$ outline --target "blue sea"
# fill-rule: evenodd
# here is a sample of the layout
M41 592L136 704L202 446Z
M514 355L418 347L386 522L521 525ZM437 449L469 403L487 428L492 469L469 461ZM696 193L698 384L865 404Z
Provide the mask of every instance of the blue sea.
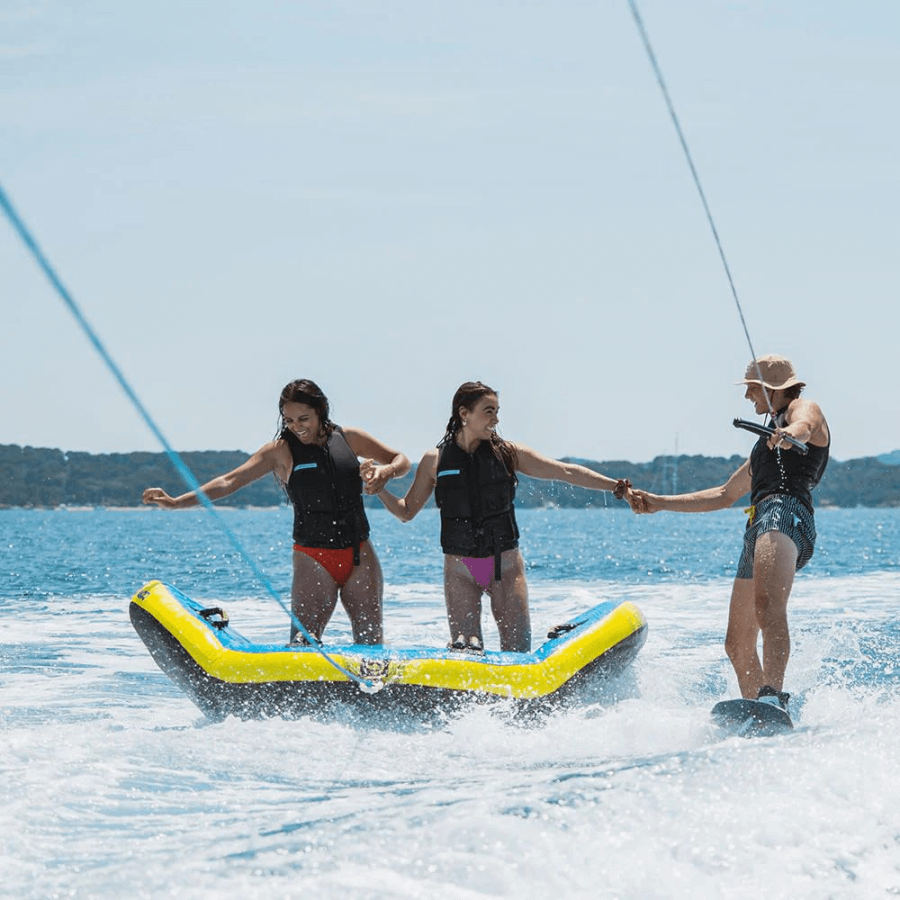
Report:
M831 900L900 897L900 510L819 510L817 554L796 583L790 606L793 651L787 678L797 729L788 735L750 739L724 736L711 728L709 709L738 690L722 648L729 593L744 519L739 509L698 516L666 514L638 517L618 509L520 511L535 635L602 600L631 600L650 622L647 642L617 695L525 723L497 708L477 707L430 721L366 721L357 713L323 719L208 722L156 666L128 621L129 597L154 577L225 607L235 628L252 638L275 641L288 635L288 619L224 535L218 522L233 530L278 591L289 596L290 512L286 509L165 511L154 509L0 510L0 896L22 900L154 898L465 898L622 898L745 898ZM443 645L446 641L436 517L430 509L406 526L377 509L371 515L373 538L385 571L387 643ZM349 624L339 608L325 639L348 641ZM487 620L486 642L497 647L496 629Z

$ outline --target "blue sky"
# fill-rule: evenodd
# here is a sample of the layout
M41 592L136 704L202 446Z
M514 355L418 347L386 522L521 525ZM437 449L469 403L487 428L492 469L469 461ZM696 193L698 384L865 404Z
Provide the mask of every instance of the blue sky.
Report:
M753 438L729 423L752 412L737 386L750 353L712 236L626 2L407 0L403 2L7 2L0 11L0 182L163 432L177 449L254 449L273 435L279 389L294 377L312 377L329 393L336 421L365 428L415 459L440 438L457 384L479 378L500 390L502 434L551 455L644 461L661 454L745 455ZM900 6L892 2L646 0L639 4L716 219L755 349L789 355L830 421L839 460L900 448L900 402L896 390L897 280L895 263L900 187L897 103L900 86ZM0 221L2 442L100 452L160 449L8 225Z

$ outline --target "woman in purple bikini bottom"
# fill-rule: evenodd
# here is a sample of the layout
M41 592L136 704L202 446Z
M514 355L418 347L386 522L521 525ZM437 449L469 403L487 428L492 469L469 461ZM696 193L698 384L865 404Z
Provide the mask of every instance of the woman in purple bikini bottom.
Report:
M409 521L423 508L433 491L441 516L441 545L445 556L444 587L452 649L482 653L481 596L487 592L500 637L501 651L530 652L531 629L523 558L518 548L519 533L515 518L514 501L518 472L537 479L559 480L590 489L610 491L622 499L631 486L626 480L616 480L579 465L552 460L523 445L501 439L497 433L499 405L497 392L480 382L466 382L455 393L446 433L438 445L424 454L411 487L402 500L384 489L377 493L388 510L403 521Z

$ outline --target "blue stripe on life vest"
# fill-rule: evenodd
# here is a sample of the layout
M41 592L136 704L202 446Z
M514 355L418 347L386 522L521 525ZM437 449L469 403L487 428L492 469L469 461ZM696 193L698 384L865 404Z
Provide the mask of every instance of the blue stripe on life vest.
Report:
M293 469L293 471L308 469L312 469L317 468L318 464L314 462L310 462L312 463L300 464L296 465Z
M447 469L449 470L442 470L437 473L437 477L441 477L449 475L460 475L460 469L451 469L453 470Z

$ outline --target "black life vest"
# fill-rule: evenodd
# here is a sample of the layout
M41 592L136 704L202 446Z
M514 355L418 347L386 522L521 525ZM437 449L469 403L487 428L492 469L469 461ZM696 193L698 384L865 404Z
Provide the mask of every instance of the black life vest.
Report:
M775 494L794 496L812 511L813 505L811 493L822 477L829 459L830 437L829 432L829 444L824 447L808 444L808 452L804 455L792 449L768 449L767 444L768 437L761 437L754 446L750 456L751 484L751 503L755 504L766 497ZM783 411L778 412L775 419L769 422L769 427L783 427Z
M500 580L500 553L517 547L519 534L514 512L516 477L495 454L488 442L482 441L471 455L461 449L455 441L449 441L440 448L436 475L435 498L441 517L441 545L444 553L476 558L495 556L495 579Z
M294 508L293 541L301 546L339 549L351 547L355 549L354 562L358 564L358 546L369 537L369 526L362 500L362 484L359 461L340 429L336 427L324 446L302 443L290 429L283 429L281 437L288 442L292 457L292 469L287 485L287 492Z

